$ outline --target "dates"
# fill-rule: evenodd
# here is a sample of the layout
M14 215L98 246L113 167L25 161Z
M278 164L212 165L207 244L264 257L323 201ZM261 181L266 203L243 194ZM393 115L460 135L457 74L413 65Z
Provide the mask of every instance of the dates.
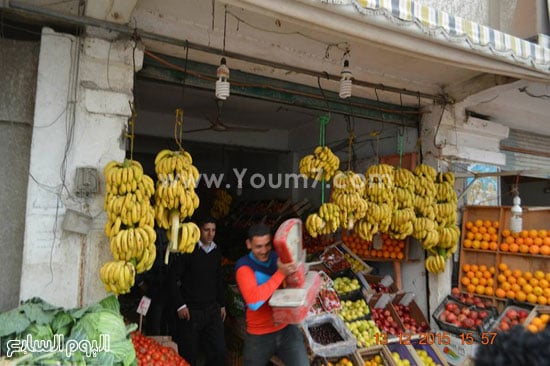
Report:
M312 326L308 328L310 334L313 340L317 343L322 345L326 345L338 342L343 341L342 337L334 327L331 323L325 323L317 326Z

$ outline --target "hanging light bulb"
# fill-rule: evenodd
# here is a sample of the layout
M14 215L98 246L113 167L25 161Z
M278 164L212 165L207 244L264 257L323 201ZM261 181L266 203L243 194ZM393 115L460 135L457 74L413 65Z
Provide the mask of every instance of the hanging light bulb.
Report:
M220 65L217 69L217 79L215 89L215 94L218 99L225 100L229 97L230 93L230 83L228 82L230 71L226 64L226 59L222 57Z
M349 68L349 60L345 58L344 62L344 66L341 73L340 87L339 96L341 99L345 99L351 97L352 93L352 74Z

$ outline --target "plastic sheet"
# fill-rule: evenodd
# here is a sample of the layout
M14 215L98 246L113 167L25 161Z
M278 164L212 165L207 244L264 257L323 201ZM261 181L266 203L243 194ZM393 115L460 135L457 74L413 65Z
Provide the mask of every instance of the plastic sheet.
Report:
M347 355L355 352L357 341L346 326L342 319L333 314L323 314L316 316L306 318L303 325L306 338L313 353L323 357L338 357ZM331 344L323 345L315 341L310 334L309 328L325 324L326 323L330 323L339 334L343 340Z

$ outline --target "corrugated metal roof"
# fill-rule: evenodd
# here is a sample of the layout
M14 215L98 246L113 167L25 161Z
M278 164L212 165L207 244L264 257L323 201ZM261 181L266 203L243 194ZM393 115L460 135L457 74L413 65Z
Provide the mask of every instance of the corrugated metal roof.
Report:
M530 171L528 176L550 179L550 136L539 135L534 133L519 130L511 129L508 138L501 141L500 146L501 150L506 156L506 166L501 169L505 171L524 170Z

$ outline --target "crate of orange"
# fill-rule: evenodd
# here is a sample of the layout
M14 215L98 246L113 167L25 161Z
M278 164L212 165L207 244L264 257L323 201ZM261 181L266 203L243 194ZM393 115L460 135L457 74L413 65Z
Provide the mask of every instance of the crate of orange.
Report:
M358 234L352 231L342 231L342 240L347 247L363 260L374 261L406 261L408 258L409 239L401 240L391 238L388 234L384 233L380 234L381 246L374 245L374 243L360 238Z
M543 330L547 326L550 321L550 306L536 306L531 312L525 320L524 325L529 331L533 333L537 333Z

